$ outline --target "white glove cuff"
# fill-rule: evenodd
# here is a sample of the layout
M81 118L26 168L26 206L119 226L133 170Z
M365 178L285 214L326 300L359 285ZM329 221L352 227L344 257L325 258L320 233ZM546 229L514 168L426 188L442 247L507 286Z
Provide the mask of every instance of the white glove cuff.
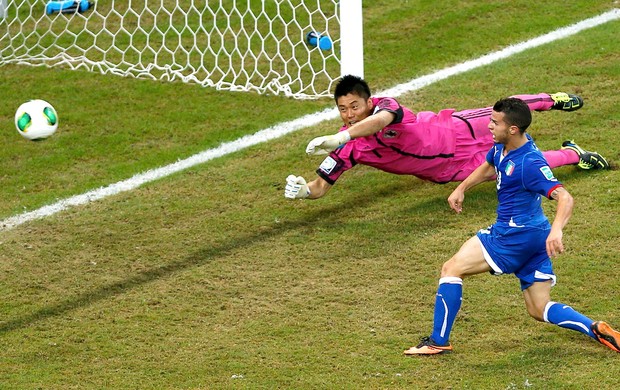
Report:
M348 130L344 130L346 131L339 132L338 135L339 144L341 145L351 140L351 138L350 134Z

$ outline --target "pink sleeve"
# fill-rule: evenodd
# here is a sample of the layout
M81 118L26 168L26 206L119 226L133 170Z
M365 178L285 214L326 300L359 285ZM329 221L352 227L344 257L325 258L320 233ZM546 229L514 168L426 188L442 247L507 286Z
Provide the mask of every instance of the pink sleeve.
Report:
M396 99L388 97L373 97L372 99L374 107L373 115L380 111L387 111L392 113L396 116L394 120L391 124L397 124L402 122L404 115L403 107L400 105Z
M329 156L325 158L317 170L318 175L332 185L337 181L341 174L350 169L357 164L353 157L354 142L350 141L339 148L331 152Z

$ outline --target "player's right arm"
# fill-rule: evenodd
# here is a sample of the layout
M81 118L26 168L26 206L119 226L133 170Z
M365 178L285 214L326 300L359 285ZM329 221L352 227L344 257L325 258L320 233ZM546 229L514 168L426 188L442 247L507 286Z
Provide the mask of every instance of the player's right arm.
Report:
M491 180L495 175L495 170L493 165L486 161L485 161L462 182L461 182L448 198L448 202L450 206L456 213L461 213L464 199L464 193L471 188L483 182Z
M316 179L307 183L303 177L294 175L288 175L285 191L285 197L291 199L317 199L323 197L332 187L343 173L354 167L357 163L354 157L356 149L356 143L352 142L343 146L325 158L316 171L317 175Z
M316 199L320 198L326 194L332 186L325 179L318 177L314 180L308 183L305 180L302 176L288 175L284 194L287 199Z
M322 197L331 189L332 185L322 178L318 177L309 183L308 184L309 189L311 194L310 193L309 199L317 199Z

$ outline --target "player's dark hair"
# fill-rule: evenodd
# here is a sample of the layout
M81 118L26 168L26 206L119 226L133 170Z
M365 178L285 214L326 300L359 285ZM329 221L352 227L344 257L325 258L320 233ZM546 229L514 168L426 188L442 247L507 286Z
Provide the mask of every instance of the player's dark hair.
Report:
M532 122L532 115L528 105L522 100L518 98L511 97L498 100L493 107L493 111L504 113L504 119L509 126L517 126L521 134L523 134Z
M351 93L356 94L365 100L371 97L371 92L369 87L367 83L360 77L352 75L344 75L337 84L335 90L334 95L334 99L337 101L339 97L345 96Z

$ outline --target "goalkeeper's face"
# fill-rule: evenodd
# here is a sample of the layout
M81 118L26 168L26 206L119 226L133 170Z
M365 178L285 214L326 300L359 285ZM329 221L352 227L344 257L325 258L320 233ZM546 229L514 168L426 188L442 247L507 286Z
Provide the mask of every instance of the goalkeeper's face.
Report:
M350 93L337 99L337 106L341 117L345 126L349 127L371 115L373 106L371 98L365 99L354 93Z

